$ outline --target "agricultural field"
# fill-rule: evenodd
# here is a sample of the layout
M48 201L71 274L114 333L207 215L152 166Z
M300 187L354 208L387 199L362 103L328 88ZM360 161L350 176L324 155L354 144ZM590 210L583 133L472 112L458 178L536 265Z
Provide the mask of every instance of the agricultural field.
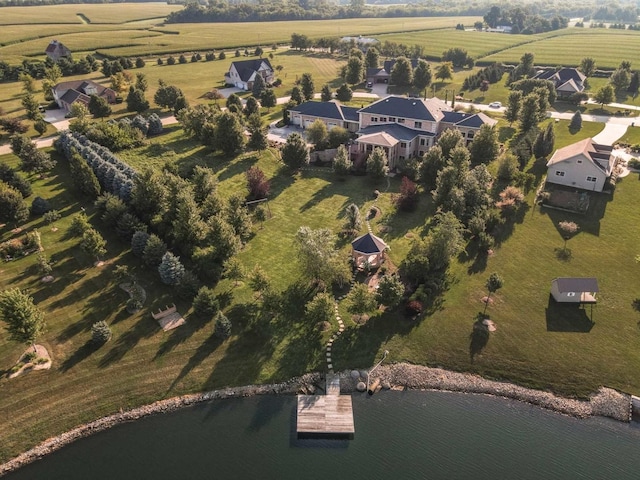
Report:
M57 24L80 24L84 23L99 24L103 23L110 24L118 24L150 19L162 20L173 11L179 10L183 7L176 5L171 5L161 2L106 4L73 4L18 7L3 7L0 17L0 25L18 25L51 24L53 18Z
M572 28L556 32L558 34L539 39L527 44L512 47L482 58L482 60L490 61L516 63L524 53L534 52L536 64L550 65L578 66L582 58L591 57L595 59L598 67L603 68L616 69L623 60L634 61L640 54L640 32L603 29L591 29Z

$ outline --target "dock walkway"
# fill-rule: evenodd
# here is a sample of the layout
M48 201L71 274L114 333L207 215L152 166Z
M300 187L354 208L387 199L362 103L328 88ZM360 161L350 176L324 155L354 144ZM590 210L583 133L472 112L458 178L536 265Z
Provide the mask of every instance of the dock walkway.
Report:
M340 380L338 376L329 374L326 380L326 395L297 395L297 434L346 435L352 435L355 431L353 415L352 399L350 395L340 395Z

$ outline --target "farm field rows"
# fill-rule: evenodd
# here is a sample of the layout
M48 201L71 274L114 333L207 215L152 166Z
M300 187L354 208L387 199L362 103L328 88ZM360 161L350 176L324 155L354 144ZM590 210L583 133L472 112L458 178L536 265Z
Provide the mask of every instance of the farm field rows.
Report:
M0 18L0 25L16 25L51 24L53 19L60 24L79 24L84 23L77 14L81 14L92 24L100 23L117 24L153 18L160 19L165 17L173 11L180 10L183 6L157 2L144 2L146 3L104 4L72 4L19 7L2 7Z

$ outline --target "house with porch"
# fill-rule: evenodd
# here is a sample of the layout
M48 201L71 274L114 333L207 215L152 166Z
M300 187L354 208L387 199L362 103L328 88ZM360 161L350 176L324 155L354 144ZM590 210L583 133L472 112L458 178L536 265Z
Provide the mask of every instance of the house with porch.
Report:
M54 99L60 108L65 110L66 112L70 111L72 104L79 102L85 105L88 105L91 95L96 95L106 99L108 103L115 103L116 99L116 92L109 88L101 85L91 80L78 80L59 83L53 87L52 92Z
M266 85L275 82L275 73L268 59L256 59L237 61L232 62L227 73L225 73L224 80L227 85L232 85L243 90L247 91L252 89L257 75L261 75Z
M557 150L547 163L547 182L591 191L602 192L615 167L616 159L612 154L612 147L595 143L592 138L588 138Z
M458 129L469 145L482 125L494 125L498 122L483 113L454 112L448 104L437 98L422 99L391 95L359 109L342 105L336 101L324 102L313 101L305 102L289 110L290 122L294 125L304 129L317 119L321 119L329 129L339 125L358 136L349 149L352 161L357 163L363 160L377 147L382 148L387 156L389 169L397 168L399 162L412 157L421 157L437 142L437 138L445 129Z
M550 81L554 84L558 98L567 98L576 93L580 93L584 91L585 87L584 83L587 77L581 72L575 68L562 68L560 69L544 69L537 71L535 75L531 78L535 79L546 80Z
M399 162L412 157L422 157L437 141L437 136L450 127L459 130L468 143L472 141L475 134L483 124L495 125L497 121L481 113L473 114L453 111L448 104L437 98L422 99L391 95L359 110L360 120L360 128L357 132L358 137L351 150L352 158L356 162L369 155L374 148L379 147L385 151L391 169L395 168Z

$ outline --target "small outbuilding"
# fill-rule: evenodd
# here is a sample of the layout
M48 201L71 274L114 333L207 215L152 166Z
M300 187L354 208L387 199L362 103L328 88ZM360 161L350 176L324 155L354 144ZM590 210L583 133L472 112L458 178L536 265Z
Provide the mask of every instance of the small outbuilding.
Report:
M597 304L596 295L599 291L597 279L593 278L564 277L553 279L551 286L551 294L555 301L561 303L588 304Z
M390 247L380 238L370 233L368 233L357 238L351 243L352 247L352 256L357 268L361 268L367 265L373 267L377 267L381 265L384 251Z

